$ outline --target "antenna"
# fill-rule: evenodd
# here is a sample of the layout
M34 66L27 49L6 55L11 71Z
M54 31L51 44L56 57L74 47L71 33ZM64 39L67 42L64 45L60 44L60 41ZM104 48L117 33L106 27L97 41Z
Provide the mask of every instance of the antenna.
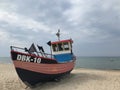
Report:
M60 40L60 29L58 29L58 32L56 34L58 38L59 42Z

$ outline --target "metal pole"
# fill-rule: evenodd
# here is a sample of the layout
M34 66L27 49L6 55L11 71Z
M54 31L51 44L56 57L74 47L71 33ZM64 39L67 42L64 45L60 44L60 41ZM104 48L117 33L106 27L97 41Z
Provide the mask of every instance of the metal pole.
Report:
M60 29L58 29L58 32L56 34L58 38L58 41L60 41Z

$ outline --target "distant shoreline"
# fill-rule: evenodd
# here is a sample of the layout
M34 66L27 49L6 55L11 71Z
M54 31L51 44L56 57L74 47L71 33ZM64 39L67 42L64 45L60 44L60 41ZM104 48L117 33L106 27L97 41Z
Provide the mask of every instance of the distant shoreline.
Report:
M103 69L110 70L108 69L113 70L119 70L120 68L120 57L77 57L75 68L86 68L90 69L88 68L93 69L100 69L105 70ZM7 63L5 64L9 63L8 64L12 63L11 57L0 57L0 63Z

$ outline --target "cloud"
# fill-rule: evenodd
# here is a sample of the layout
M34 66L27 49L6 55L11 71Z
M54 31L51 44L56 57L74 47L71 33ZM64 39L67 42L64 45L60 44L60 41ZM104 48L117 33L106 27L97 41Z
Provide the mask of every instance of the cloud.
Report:
M33 36L39 36L38 34L39 32L42 36L42 34L45 33L48 35L49 34L53 34L51 35L55 34L58 28L59 27L54 28L54 25L51 24L51 22L48 23L50 24L46 24L46 22L50 21L47 17L52 16L51 14L50 16L51 11L45 9L49 9L47 8L49 7L45 8L47 6L43 6L44 10L44 12L40 12L40 14L39 13L39 4L35 3L36 4L37 4L35 8L34 5L31 9L31 4L33 4L33 2L30 2L28 1L29 4L26 6L27 1L23 6L21 9L21 7L23 3L21 2L22 3L15 1L17 2L9 3L11 2L4 3L6 2L2 3L2 8L0 10L0 20L1 26L0 24L1 28L2 28L7 32L9 32L10 36L17 39L21 42L20 40L24 39L26 36L27 33L27 37L26 40L29 40L29 42L32 38L34 41L36 37ZM46 21L36 20L36 17L37 17L38 20L38 17L42 18L46 18ZM62 34L67 34L67 31L63 30L62 29ZM60 12L58 11L61 9L57 10L57 9L57 8L53 10L53 12L56 11ZM27 12L30 7L30 12L26 13L24 13L24 11ZM32 16L30 15L34 15L32 14L35 13L37 13L36 16ZM7 6L8 8L8 6L12 7L10 9L6 9ZM46 15L45 17L38 16L41 15L42 14L42 16ZM46 1L45 3L42 3L46 5L47 5ZM51 3L52 6L55 3ZM15 7L16 9L12 8ZM23 12L24 7L25 9ZM33 12L33 13L32 12L31 14L31 10ZM53 9L52 7L51 10ZM34 10L37 9L36 11ZM33 7L33 11L32 9ZM20 33L17 33L18 32Z
M7 32L3 29L1 27L0 32L0 37L1 35L0 42L1 42L0 46L4 46L13 45L17 45L22 46L26 44L22 44L26 42L23 40L24 41L19 41L17 38L11 37L12 36L8 33L10 32Z
M33 31L37 32L41 30L42 31L43 30L45 32L49 32L49 30L50 28L46 26L41 22L38 22L30 18L20 15L19 15L15 13L8 12L4 11L0 11L0 21L3 21L8 23L8 24L13 26L14 25L16 27L20 27L25 29L23 30L30 30L31 29Z
M61 37L62 39L67 38L73 38L73 39L75 43L75 49L80 53L79 49L77 48L84 50L80 52L85 52L87 56L88 55L87 53L88 51L84 49L85 50L81 49L85 47L89 49L89 46L93 46L94 52L93 54L96 54L98 46L96 46L100 44L101 46L99 50L101 50L101 47L105 49L106 45L109 47L111 47L116 50L119 47L115 44L119 45L120 35L120 1L118 0L88 0L56 0L51 0L53 1L47 0L25 0L24 2L21 0L13 0L12 2L9 0L2 0L4 1L0 1L0 33L1 37L0 39L4 44L25 46L26 43L30 44L32 42L39 42L43 43L49 39L52 40L56 40L55 33L56 33L58 28L62 29L61 30ZM112 42L115 45L111 45ZM102 44L105 43L105 45Z
M88 37L88 39L91 38L94 40L94 38L101 39L103 40L111 37L112 39L114 35L114 39L116 35L120 33L120 26L118 25L120 22L120 15L119 17L120 13L119 14L120 8L119 9L120 2L117 0L113 1L111 0L107 1L109 0L104 1L98 0L92 0L92 3L91 0L86 0L88 1L82 0L77 0L73 1L71 0L71 8L65 11L64 14L67 18L67 21L71 23L76 30L78 32L82 33L83 38L84 37Z

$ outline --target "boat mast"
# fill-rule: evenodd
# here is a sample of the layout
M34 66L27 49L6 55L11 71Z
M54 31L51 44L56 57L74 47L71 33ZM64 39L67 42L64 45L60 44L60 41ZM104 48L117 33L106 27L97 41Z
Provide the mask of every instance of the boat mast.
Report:
M58 37L58 41L60 41L60 29L58 29L58 33L57 31L56 36Z

